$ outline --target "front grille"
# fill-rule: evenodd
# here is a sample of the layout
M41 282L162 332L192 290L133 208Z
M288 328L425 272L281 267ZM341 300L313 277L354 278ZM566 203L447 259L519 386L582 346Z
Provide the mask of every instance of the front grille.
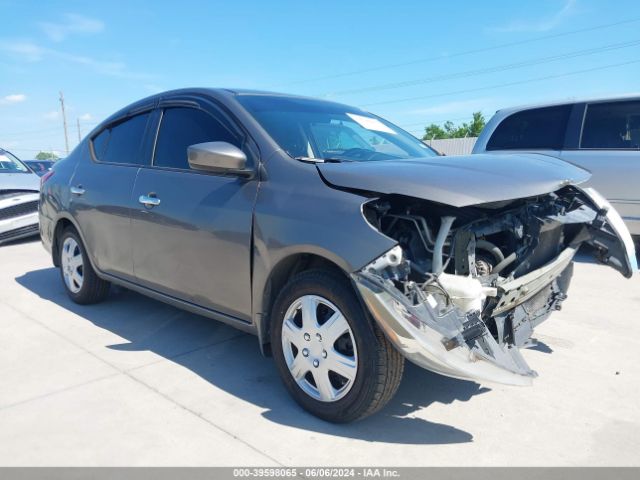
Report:
M32 213L37 212L38 208L38 200L34 201L18 204L0 210L0 220L17 217Z
M35 224L4 232L0 233L0 242L10 239L16 239L32 235L38 234L39 228L38 224Z

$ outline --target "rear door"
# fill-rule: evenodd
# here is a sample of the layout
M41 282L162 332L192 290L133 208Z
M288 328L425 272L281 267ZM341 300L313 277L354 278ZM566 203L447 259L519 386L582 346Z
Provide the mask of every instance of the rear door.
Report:
M566 150L561 153L561 158L579 165L591 171L593 175L588 184L604 195L618 211L633 234L640 234L640 161L640 100L632 101L600 102L587 104L578 144L576 148Z
M100 271L126 279L133 279L133 270L131 240L131 211L138 205L133 202L131 196L136 176L140 165L150 164L150 148L149 135L153 122L153 112L151 106L147 109L120 119L106 127L91 138L89 158L85 158L78 165L70 183L71 191L71 209L77 221L89 252L96 266Z
M253 209L259 181L191 170L187 158L187 146L203 142L222 141L231 143L246 151L250 163L257 159L248 145L249 140L238 126L220 108L204 100L188 100L161 103L160 120L152 166L140 170L135 184L133 197L137 200L142 196L157 199L157 206L138 204L133 216L133 254L135 274L138 283L161 293L248 321L251 314L251 244Z

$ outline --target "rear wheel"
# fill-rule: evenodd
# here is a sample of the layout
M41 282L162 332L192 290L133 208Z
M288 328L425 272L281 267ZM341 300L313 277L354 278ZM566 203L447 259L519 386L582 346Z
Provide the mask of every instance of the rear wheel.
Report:
M110 283L99 278L92 267L87 257L85 248L77 232L72 228L68 228L63 233L60 239L59 261L62 280L68 295L75 303L82 304L91 304L101 302L107 295L110 287Z
M392 397L398 388L403 372L403 358L392 346L363 310L347 278L339 274L316 270L304 272L294 277L284 288L274 304L271 335L272 349L279 372L288 390L299 404L314 415L331 422L348 422L365 417L381 409Z

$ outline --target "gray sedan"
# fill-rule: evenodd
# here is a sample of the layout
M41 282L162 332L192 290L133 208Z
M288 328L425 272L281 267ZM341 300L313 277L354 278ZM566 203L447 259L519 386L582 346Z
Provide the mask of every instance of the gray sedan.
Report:
M630 278L638 267L630 236L618 213L596 191L578 186L589 178L589 172L557 159L539 155L485 155L442 159L420 141L381 118L351 106L301 97L240 90L189 89L163 93L132 104L105 120L44 178L40 206L41 235L71 299L83 305L105 300L112 282L257 335L262 351L273 356L286 388L303 408L328 421L345 422L361 418L382 409L399 387L405 358L427 369L452 377L515 385L529 385L537 374L524 360L519 350L533 345L532 330L563 304L571 280L573 258L580 245L589 244L598 259Z

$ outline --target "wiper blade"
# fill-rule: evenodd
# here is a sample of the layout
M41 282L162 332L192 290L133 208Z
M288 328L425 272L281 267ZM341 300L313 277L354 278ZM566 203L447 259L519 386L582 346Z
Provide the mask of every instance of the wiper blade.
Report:
M349 162L353 162L353 160L338 158L333 158L329 157L331 158L326 158L323 160L327 163L338 163Z
M328 157L330 158L319 158L299 156L300 157L294 157L295 160L311 163L334 163L351 162L351 160L336 158Z
M310 163L324 163L325 161L324 159L320 158L309 157L301 156L297 156L299 157L294 157L294 159L300 161Z

